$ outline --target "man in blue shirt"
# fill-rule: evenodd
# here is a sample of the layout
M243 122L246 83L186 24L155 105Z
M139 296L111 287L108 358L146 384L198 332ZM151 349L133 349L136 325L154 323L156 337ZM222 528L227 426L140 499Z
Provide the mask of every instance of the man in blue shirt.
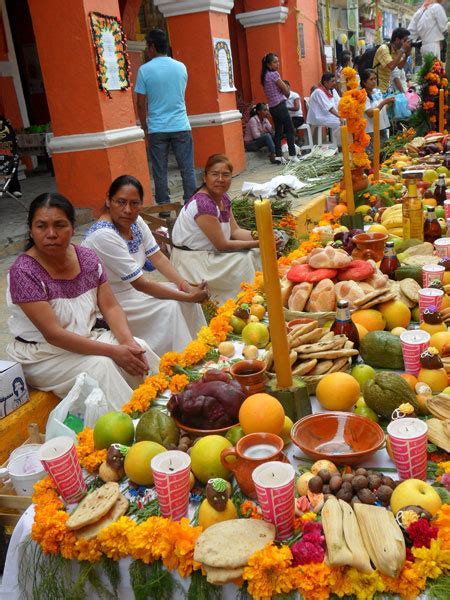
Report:
M167 56L168 44L165 32L160 29L154 29L147 34L146 39L150 60L139 68L136 85L138 116L148 140L149 153L155 186L155 199L157 204L163 204L170 201L167 178L168 157L169 147L173 150L181 173L185 202L192 196L196 188L194 168L192 133L185 106L185 93L187 81L187 71L184 64ZM169 213L160 213L160 216L169 216Z

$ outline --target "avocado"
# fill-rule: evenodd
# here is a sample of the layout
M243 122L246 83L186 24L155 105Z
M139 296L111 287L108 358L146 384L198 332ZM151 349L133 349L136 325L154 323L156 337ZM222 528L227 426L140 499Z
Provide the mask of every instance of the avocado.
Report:
M403 370L404 366L402 351L399 337L388 332L378 330L376 331L371 331L364 336L360 341L360 354L365 363L373 367L394 369Z
M396 281L400 281L407 278L411 278L415 280L422 287L422 268L419 266L415 266L405 265L396 269L394 274Z
M413 391L405 380L395 373L385 372L380 372L372 379L365 382L363 389L363 396L366 403L372 410L383 417L390 418L394 410L404 403L408 403L412 405L417 412L419 406Z
M179 440L179 431L172 417L168 416L159 409L155 407L144 413L141 417L136 428L136 442L144 441L152 441L162 445L168 449L172 444L177 445Z

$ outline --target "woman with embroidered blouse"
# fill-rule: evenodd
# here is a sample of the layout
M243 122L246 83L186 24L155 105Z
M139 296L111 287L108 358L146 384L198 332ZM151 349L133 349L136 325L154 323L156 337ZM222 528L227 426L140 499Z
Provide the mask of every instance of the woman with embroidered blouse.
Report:
M169 351L181 352L189 342L195 338L200 328L207 324L199 304L209 296L208 288L205 281L199 282L200 286L191 286L174 268L167 257L162 253L149 228L139 214L143 202L144 192L141 184L135 177L124 175L115 179L109 189L103 212L98 220L87 232L83 244L96 252L106 269L113 293L125 312L132 333L144 339L159 356ZM143 271L149 258L151 263L170 283L163 283L149 278Z
M11 314L8 325L15 340L6 347L9 356L22 365L28 384L39 389L52 392L63 398L72 387L78 374L85 371L95 379L104 393L110 410L119 410L130 398L132 391L149 372L158 372L159 360L145 342L132 336L124 312L114 297L101 262L93 251L71 243L75 219L75 209L65 197L55 193L40 194L31 204L28 217L30 240L28 249L16 259L9 271L7 279L7 303ZM102 314L111 331L95 328L98 310Z
M179 214L172 231L172 241L174 245L171 257L172 264L186 279L192 282L206 279L212 297L224 302L227 298L232 298L239 292L241 282L253 282L256 271L261 270L261 264L258 243L252 236L251 232L239 227L233 215L230 198L226 192L230 189L233 166L226 156L218 154L209 157L205 167L203 185L186 204Z

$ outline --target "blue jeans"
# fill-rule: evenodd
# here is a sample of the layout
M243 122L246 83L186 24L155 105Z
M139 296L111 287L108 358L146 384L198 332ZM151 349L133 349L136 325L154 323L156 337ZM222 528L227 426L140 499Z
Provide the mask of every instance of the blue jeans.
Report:
M250 152L256 152L261 148L267 146L270 153L275 155L275 146L274 141L270 133L266 133L255 139L250 142L245 142L245 149Z
M149 156L152 167L153 176L155 187L155 200L157 204L162 204L170 202L167 177L168 173L168 155L170 146L174 154L181 174L183 187L183 196L185 203L193 195L196 189L192 134L190 130L186 131L149 133Z

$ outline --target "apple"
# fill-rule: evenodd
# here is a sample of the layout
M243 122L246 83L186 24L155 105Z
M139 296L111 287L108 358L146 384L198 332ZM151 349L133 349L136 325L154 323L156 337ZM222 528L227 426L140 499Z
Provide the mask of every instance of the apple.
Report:
M440 393L450 395L450 386L448 387L447 387Z
M339 474L338 469L335 464L330 461L326 459L322 459L317 461L311 466L310 470L313 475L317 475L320 470L327 470L331 474Z
M298 493L301 496L306 496L309 488L308 487L308 483L311 478L315 476L314 475L311 471L306 471L308 472L303 473L297 480L296 484Z
M391 334L395 335L399 337L402 336L400 335L406 331L407 330L403 327L396 327L391 330Z
M402 482L397 486L392 494L390 501L390 506L394 515L402 508L409 505L417 505L430 512L433 517L441 507L442 501L439 495L433 487L425 482L417 479L410 479Z
M358 382L362 390L365 382L375 377L375 371L372 367L368 365L361 364L353 367L351 374Z

